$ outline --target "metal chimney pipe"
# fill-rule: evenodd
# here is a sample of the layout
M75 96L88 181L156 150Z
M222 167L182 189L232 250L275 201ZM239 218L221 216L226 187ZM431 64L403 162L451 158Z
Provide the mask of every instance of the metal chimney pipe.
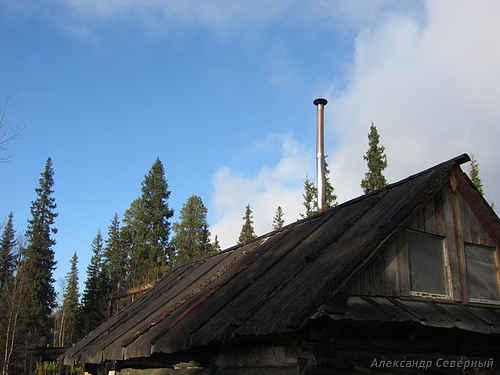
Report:
M327 103L327 100L323 98L318 98L313 101L313 104L317 106L317 140L316 144L317 158L317 205L318 212L322 212L324 210L325 202L325 196L324 179L325 174L324 141L324 107Z

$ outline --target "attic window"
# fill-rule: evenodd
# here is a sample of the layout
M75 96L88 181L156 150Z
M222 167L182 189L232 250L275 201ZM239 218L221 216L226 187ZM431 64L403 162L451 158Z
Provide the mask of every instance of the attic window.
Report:
M414 231L407 231L406 236L408 253L410 288L411 294L416 295L443 297L448 297L445 257L442 237Z
M470 244L465 244L465 248L468 282L470 299L473 301L491 300L496 301L500 301L499 281L498 268L495 253L495 249L496 248Z

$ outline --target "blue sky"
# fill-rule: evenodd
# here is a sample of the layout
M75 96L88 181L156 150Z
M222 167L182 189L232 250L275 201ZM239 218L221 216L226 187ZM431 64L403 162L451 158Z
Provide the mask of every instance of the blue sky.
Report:
M302 183L306 175L315 176L315 97L326 97L326 148L332 172L332 182L341 203L362 193L359 184L367 167L362 157L367 147L367 133L372 120L377 125L390 162L385 174L391 183L467 151L478 158L487 199L500 206L498 163L499 158L500 28L495 18L500 6L496 1L314 1L150 1L44 0L36 2L0 0L0 102L6 106L10 124L23 126L22 137L8 145L14 155L8 164L0 164L0 224L12 210L16 231L24 232L39 178L49 155L53 161L57 210L56 281L65 278L73 251L79 254L80 281L85 280L93 240L99 228L104 235L115 212L120 216L140 194L140 183L158 156L163 162L171 194L169 203L177 214L191 194L200 195L208 208L211 230L226 248L236 242L247 202L252 206L257 234L269 232L277 205L283 206L286 222L296 221L302 211Z

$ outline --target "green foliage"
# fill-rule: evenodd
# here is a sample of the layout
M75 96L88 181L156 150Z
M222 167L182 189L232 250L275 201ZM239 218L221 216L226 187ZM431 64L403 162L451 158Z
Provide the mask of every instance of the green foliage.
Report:
M386 147L379 145L380 141L380 137L374 123L372 123L370 129L370 133L368 134L369 146L367 153L362 157L367 161L368 171L365 175L365 177L361 182L361 186L365 194L367 194L373 191L384 187L388 184L382 172L387 166L387 158L384 152Z
M479 175L480 170L479 169L478 163L474 155L472 153L471 158L471 162L469 168L469 175L471 180L477 189L481 194L482 195L484 195L483 185L481 179Z
M28 327L32 336L31 345L43 346L49 343L49 338L51 330L51 319L52 311L56 306L56 295L53 284L53 272L55 268L54 252L52 248L56 242L51 236L57 232L54 223L57 216L55 200L52 195L54 182L53 177L52 161L49 157L39 181L39 186L36 190L37 196L36 200L32 202L31 209L32 218L28 222L27 236L28 244L24 254L26 271L30 278L31 283L28 312Z
M176 264L182 264L197 259L215 252L216 250L209 240L210 234L207 221L207 210L200 197L196 195L192 195L187 200L180 212L179 222L174 223L172 228L175 234L171 242L176 252Z
M309 217L313 215L317 212L317 190L313 183L306 174L306 178L303 184L304 189L303 198L303 204L306 210L305 214L299 214L303 218Z
M301 218L309 217L317 213L317 208L318 204L317 199L317 188L307 175L303 185L304 189L303 198L303 204L306 210L305 214L300 214ZM324 174L325 172L324 181L325 197L324 208L326 209L337 205L337 197L334 192L334 188L330 180L330 172L327 161L327 156L325 156L324 165Z
M284 224L284 214L282 209L281 206L278 206L276 210L276 213L273 219L273 229L276 230L282 228Z
M25 323L23 312L27 301L28 281L27 276L20 266L17 252L20 245L18 241L14 241L13 215L10 213L2 235L1 251L2 283L0 291L0 374L18 373L23 366L23 353L26 351L22 344L21 333L25 333L24 327Z
M99 229L96 235L92 242L92 255L90 263L87 268L87 278L85 283L85 287L82 298L82 308L81 306L83 329L85 335L102 323L106 320L107 302L107 296L109 292L109 275L103 259L103 240Z
M71 267L66 279L66 287L63 296L63 301L61 309L59 312L60 318L59 335L59 346L64 347L70 346L75 343L81 338L80 333L80 309L78 283L78 259L76 251L71 260Z
M252 211L249 204L248 203L245 210L245 214L243 218L244 222L239 236L238 243L241 244L245 243L257 237L254 230L253 223Z
M51 361L49 362L45 362L43 370L44 375L60 375L59 362L55 361ZM84 371L82 366L70 366L72 367L67 366L66 374L77 375L81 375L85 374L85 371ZM38 374L40 370L39 367L39 363L37 363L35 371L36 374Z
M334 188L330 180L330 173L329 166L327 162L327 156L325 156L324 164L325 176L324 186L325 190L325 209L336 206L338 204L337 201L337 196L334 192Z
M109 292L116 292L125 288L125 286L127 275L127 270L128 256L127 249L124 243L124 235L121 234L120 227L120 223L117 212L115 214L108 229L108 237L105 242L106 246L102 255L102 269L107 271Z
M170 195L164 173L164 167L158 157L142 183L142 193L140 197L132 202L131 206L126 212L124 218L123 238L130 251L130 285L138 285L156 280L165 275L172 260L173 255L169 245L170 224L169 220L173 215L174 211L170 209L167 201Z
M218 237L219 236L215 235L213 246L214 250L214 252L218 252L221 251L221 247L219 242Z
M23 259L17 263L14 277L8 280L0 294L0 352L1 374L11 374L23 373L27 361L27 346L32 345L30 341L34 337L28 328L29 318L27 311L29 300L31 296L31 286L32 282L31 277L26 271L26 265Z
M0 292L1 292L6 283L13 278L16 265L15 246L16 246L15 237L15 233L13 225L13 215L10 211L8 218L6 225L5 225L0 245Z

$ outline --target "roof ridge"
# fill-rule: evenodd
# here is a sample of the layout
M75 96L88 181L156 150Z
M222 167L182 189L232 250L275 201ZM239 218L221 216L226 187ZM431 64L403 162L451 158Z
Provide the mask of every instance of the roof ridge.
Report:
M414 174L407 177L403 179L387 185L383 189L391 188L393 187L405 183L410 180L419 177L428 173L434 170L440 169L448 165L459 166L471 160L467 152L462 154L447 161L445 161Z

